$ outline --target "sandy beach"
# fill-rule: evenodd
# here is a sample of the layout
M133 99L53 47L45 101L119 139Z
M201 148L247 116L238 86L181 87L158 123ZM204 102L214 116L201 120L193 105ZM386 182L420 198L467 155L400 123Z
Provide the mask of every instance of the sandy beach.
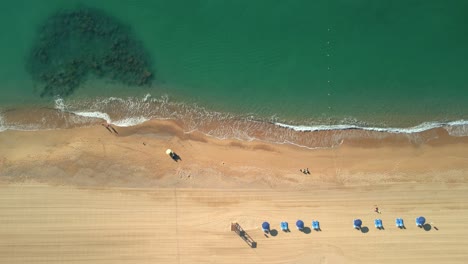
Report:
M463 226L468 217L468 137L450 137L443 128L425 132L432 139L421 145L402 140L402 134L382 140L364 138L346 141L334 148L312 149L254 141L219 140L196 133L185 133L175 121L151 121L134 127L116 128L119 134L111 134L102 126L43 131L5 131L0 134L0 263L396 263L465 263L468 258L468 232ZM229 228L232 222L239 223L257 243L257 248L251 248ZM322 231L299 232L293 227L296 219L302 219L310 229L312 219L320 220ZM266 238L260 228L262 221L269 221L274 232ZM426 217L428 225L421 229L415 226L414 219L421 215ZM165 154L167 148L174 150L183 159L176 163ZM363 219L363 232L352 229L353 218ZM280 221L289 221L291 232L286 234L278 229ZM395 227L396 217L404 218L407 229L401 230ZM382 219L385 230L377 230L372 222L376 218ZM310 176L298 171L309 167ZM383 213L377 214L373 210L377 205ZM303 136L317 136L311 133Z

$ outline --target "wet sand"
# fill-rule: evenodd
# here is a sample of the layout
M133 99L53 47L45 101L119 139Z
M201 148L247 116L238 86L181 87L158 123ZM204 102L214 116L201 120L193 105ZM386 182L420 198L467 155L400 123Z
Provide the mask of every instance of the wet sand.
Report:
M136 127L116 128L118 135L111 134L103 126L32 132L8 131L0 133L0 238L0 262L11 263L263 263L446 263L464 263L468 256L468 231L462 227L468 217L468 139L448 137L443 131L432 131L437 137L425 144L416 145L395 140L358 140L346 142L336 148L311 150L288 145L213 139L196 133L186 134L173 121L152 121ZM230 222L238 222L257 243L257 248L252 249L230 229ZM312 219L319 219L322 232L301 233L294 229L296 219L302 219L310 229ZM279 234L267 238L262 233L260 226L266 219ZM427 231L416 227L413 220L422 214L428 221ZM358 217L363 219L366 233L352 229L352 220ZM166 148L171 148L183 159L178 162L172 161L165 153ZM382 218L385 230L376 230L372 221L377 217ZM395 217L403 217L407 230L396 229ZM279 231L280 221L289 221L291 233ZM302 174L299 170L308 167L311 175ZM374 206L379 206L383 214L373 212Z

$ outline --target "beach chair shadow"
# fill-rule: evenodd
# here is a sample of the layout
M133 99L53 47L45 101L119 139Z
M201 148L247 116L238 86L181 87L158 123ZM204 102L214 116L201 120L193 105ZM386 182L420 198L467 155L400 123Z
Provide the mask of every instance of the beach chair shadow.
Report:
M430 231L432 228L433 227L429 224L425 224L424 223L423 228L425 231Z
M365 226L363 227L360 228L360 229L362 233L368 233L369 232L369 228Z

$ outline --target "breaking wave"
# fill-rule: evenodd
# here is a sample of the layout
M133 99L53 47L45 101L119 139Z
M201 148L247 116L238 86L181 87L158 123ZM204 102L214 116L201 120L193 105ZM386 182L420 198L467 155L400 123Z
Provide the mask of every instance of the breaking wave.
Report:
M420 137L419 133L438 128L446 129L451 136L468 136L468 120L461 120L445 122L426 122L410 127L390 127L369 125L361 121L350 118L333 122L329 121L312 120L301 122L309 125L295 125L289 120L281 120L276 116L267 118L248 113L243 115L223 112L211 111L196 104L189 104L170 100L169 96L153 97L150 93L140 97L132 97L122 98L118 97L98 98L84 100L55 98L52 109L39 115L35 110L35 118L17 118L17 116L31 115L29 110L17 115L12 119L10 113L0 113L0 131L11 130L23 130L54 129L93 125L103 121L122 127L134 126L152 119L168 119L181 121L184 130L188 133L198 131L210 136L222 139L235 139L247 141L258 140L281 144L290 144L309 148L324 147L333 147L341 144L343 140L363 137L384 138L390 135L397 135L408 138L412 141L426 141L427 137ZM314 137L306 132L315 132Z

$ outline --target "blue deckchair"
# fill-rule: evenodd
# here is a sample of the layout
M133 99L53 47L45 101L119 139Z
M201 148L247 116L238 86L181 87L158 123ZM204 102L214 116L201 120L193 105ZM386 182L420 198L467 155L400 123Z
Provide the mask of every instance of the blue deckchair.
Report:
M320 228L319 221L312 221L312 226L314 230L320 230Z
M377 229L381 229L383 228L382 221L381 219L375 219L374 224L375 222L375 226Z
M281 222L280 224L281 230L287 232L289 230L288 223L286 222Z
M404 223L402 218L396 218L396 227L400 228L404 228Z

